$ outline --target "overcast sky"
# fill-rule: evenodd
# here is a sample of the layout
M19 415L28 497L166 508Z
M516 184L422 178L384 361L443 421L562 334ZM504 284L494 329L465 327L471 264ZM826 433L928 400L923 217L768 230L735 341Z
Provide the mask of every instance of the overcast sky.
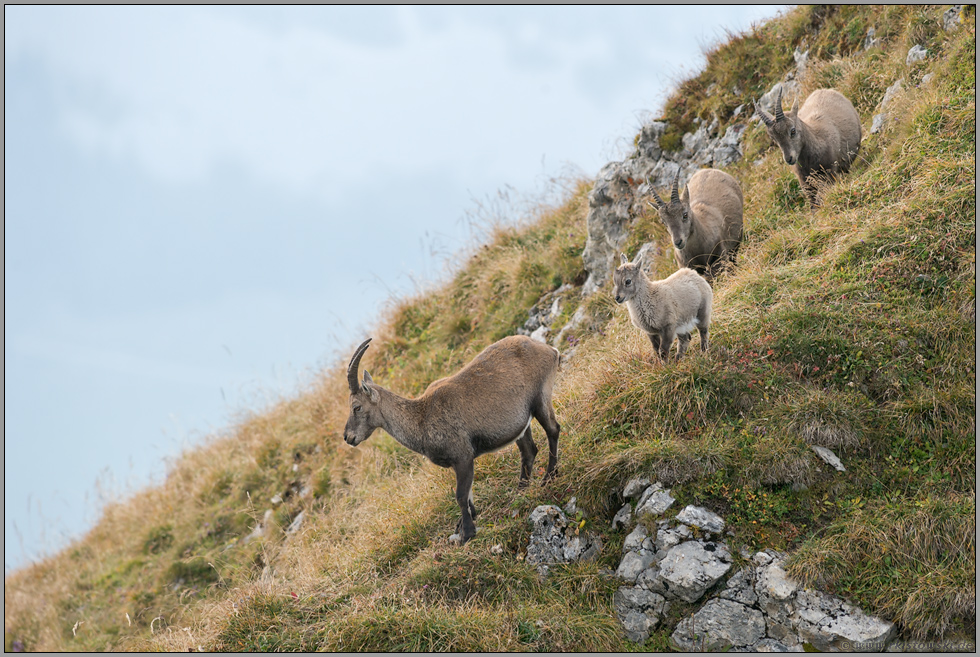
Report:
M115 495L162 479L169 458L232 425L236 416L290 394L365 337L387 300L441 276L443 259L470 241L470 221L505 190L515 197L539 197L549 190L547 180L570 173L593 176L606 161L622 158L642 120L659 111L672 84L701 69L704 48L777 13L777 7L712 7L710 11L671 7L568 8L140 7L6 6L5 18L4 362L5 570L57 548L97 520L102 497L95 482Z

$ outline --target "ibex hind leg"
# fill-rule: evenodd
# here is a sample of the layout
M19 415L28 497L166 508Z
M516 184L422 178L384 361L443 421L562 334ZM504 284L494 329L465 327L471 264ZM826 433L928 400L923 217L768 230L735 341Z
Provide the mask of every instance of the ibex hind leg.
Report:
M519 488L524 488L528 485L530 477L533 471L533 465L538 449L532 438L530 422L523 434L516 442L521 454L521 471L520 475Z
M691 339L691 335L690 333L678 334L678 348L676 358L679 361L686 352Z
M544 429L548 438L549 448L549 459L544 478L545 483L557 475L558 448L558 441L560 433L560 426L556 418L552 404L550 395L545 399L543 397L534 410L534 417Z
M461 517L457 527L457 532L460 544L464 544L476 535L476 528L473 518L478 514L472 501L472 487L474 470L472 461L453 468L456 473L456 499L461 511Z

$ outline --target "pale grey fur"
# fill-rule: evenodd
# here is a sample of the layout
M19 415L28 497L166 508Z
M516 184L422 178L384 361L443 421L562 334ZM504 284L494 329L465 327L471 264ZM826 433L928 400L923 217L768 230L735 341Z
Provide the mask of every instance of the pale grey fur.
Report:
M682 194L678 194L679 173L675 178L671 192L671 201L667 204L653 191L656 204L650 204L656 209L671 235L675 257L679 267L690 267L710 279L717 275L726 262L733 262L740 244L743 222L743 196L739 184L731 175L716 169L701 169L695 173L685 186Z
M850 101L838 91L831 89L820 89L811 93L800 108L798 98L789 112L783 113L781 102L781 90L778 96L775 115L770 115L756 105L756 112L762 119L771 138L781 149L786 163L793 167L811 207L815 207L818 184L821 180L831 180L843 173L847 173L859 150L862 136L860 117Z
M633 324L650 337L654 351L662 360L666 360L675 337L679 340L677 359L681 358L686 351L694 328L698 328L702 351L707 351L709 344L709 329L713 296L711 285L691 268L681 268L662 281L651 281L640 266L638 261L629 262L626 255L621 254L621 265L614 273L614 297L617 303L626 303Z

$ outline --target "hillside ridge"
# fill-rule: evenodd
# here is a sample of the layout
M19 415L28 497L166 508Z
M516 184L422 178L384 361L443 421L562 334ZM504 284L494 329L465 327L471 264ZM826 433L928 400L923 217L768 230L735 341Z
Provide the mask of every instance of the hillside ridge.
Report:
M60 552L5 576L5 648L35 650L244 650L619 651L671 649L670 634L695 608L675 603L645 641L630 641L615 614L616 572L630 530L611 522L627 501L622 488L635 476L668 486L678 509L694 504L725 518L735 566L749 563L739 550L789 552L785 571L802 585L835 594L896 625L900 641L975 641L976 325L975 10L945 6L804 6L736 36L709 52L704 70L680 83L656 120L639 128L633 153L590 180L572 181L566 201L497 227L440 288L400 300L380 318L363 363L379 385L415 397L432 381L454 372L490 343L521 330L545 339L563 351L554 402L561 427L558 478L543 485L540 457L529 489L517 489L520 459L513 447L477 459L474 487L480 532L463 547L448 542L458 517L452 472L434 466L379 431L355 450L342 443L349 400L344 361L324 370L306 391L242 422L176 461L165 482L107 507L95 528ZM653 361L649 343L612 299L602 257L644 251L651 277L664 278L676 269L665 228L643 201L650 186L706 165L722 166L740 182L745 200L745 232L735 267L713 282L712 349L663 366ZM810 210L795 177L748 108L776 86L802 94L832 86L851 99L866 135L852 172L821 192L820 207ZM545 578L527 561L531 511L544 504L565 507L574 496L576 527L603 540L596 560L552 566ZM814 446L834 451L847 470L840 473L817 458ZM582 261L589 241L603 244L601 259ZM601 210L613 228L600 237L593 219ZM658 516L642 520L655 536Z

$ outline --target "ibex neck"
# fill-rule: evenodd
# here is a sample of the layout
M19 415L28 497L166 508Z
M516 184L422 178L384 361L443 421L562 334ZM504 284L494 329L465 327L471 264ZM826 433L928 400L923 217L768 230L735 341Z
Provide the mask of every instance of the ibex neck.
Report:
M415 452L424 454L424 444L420 419L419 401L407 399L387 390L379 388L380 398L380 409L383 421L381 428L390 434L396 441Z

